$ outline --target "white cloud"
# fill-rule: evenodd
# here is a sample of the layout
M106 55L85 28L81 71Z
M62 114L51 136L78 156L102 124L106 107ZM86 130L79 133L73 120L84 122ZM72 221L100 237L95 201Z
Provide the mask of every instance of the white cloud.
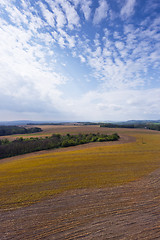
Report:
M58 42L61 48L69 47L70 48L74 48L75 46L76 41L74 36L69 36L71 35L67 34L67 32L62 29L58 29L58 31L53 33L53 35Z
M95 46L97 47L101 45L100 40L100 35L97 33L96 33L94 41Z
M126 0L125 5L122 7L121 12L121 17L123 18L127 18L133 15L134 14L134 10L136 2L136 0Z
M157 26L160 26L160 17L158 17L154 19L152 26L155 28L157 28Z
M50 12L45 5L41 2L39 4L41 8L41 10L43 14L43 15L47 22L51 27L55 27L55 22L53 13Z
M9 17L12 22L13 23L17 25L17 26L21 26L23 24L28 24L28 21L26 15L18 10L15 6L11 5L7 4L9 5L6 5L6 10L8 13Z
M72 112L79 118L81 117L83 121L88 120L95 121L112 120L121 121L135 119L158 119L160 112L159 108L160 94L160 89L151 89L149 90L122 90L120 91L114 90L106 92L102 90L91 91L81 97L81 100L78 100L72 103ZM154 99L153 97L154 94Z
M55 16L56 14L57 27L59 27L63 28L67 21L66 22L66 18L63 13L59 8L55 8L54 10Z
M124 43L122 41L119 41L115 42L115 45L117 49L122 50L124 49Z
M68 47L71 48L75 47L75 41L76 43L75 38L74 36L68 36L67 41L68 39Z
M80 25L80 18L74 6L70 4L70 2L66 0L57 0L57 1L61 6L63 10L65 13L68 24L68 28L72 30L75 27L79 27Z
M159 45L154 44L152 47L150 43L154 37L156 40L157 33L153 32L152 30L148 29L146 35L146 30L134 29L131 25L125 26L125 34L122 39L125 39L125 41L111 41L107 31L107 35L103 37L103 41L104 45L100 44L98 34L93 41L95 44L92 48L88 46L86 49L87 62L94 70L94 76L97 80L102 82L102 86L108 89L113 88L117 88L121 89L141 87L149 83L146 75L150 66L153 68L158 69L159 63L158 59L160 56Z
M35 112L54 112L54 110L64 108L61 98L62 98L62 92L57 88L66 83L67 79L60 73L56 71L56 67L54 64L56 61L52 47L53 41L48 32L40 34L38 30L40 26L37 22L44 23L28 11L28 16L33 16L28 23L27 28L23 28L22 25L24 22L22 18L19 22L18 26L9 24L4 20L0 21L0 56L1 54L0 63L0 84L1 86L0 91L1 101L3 98L3 106L0 105L0 110L5 108L12 112L12 111L24 113ZM10 15L15 16L11 13L16 9L10 7ZM19 12L15 11L15 12L19 17Z
M28 2L24 1L26 0L21 0L21 4L24 9L27 9L28 7Z
M6 5L6 1L4 0L0 0L0 4L2 5Z
M54 13L57 25L57 27L63 28L66 23L66 18L64 14L60 8L60 6L55 2L51 0L46 0L46 1L52 10L53 14Z
M14 110L17 114L23 112L23 116L31 116L31 111L36 118L45 112L46 116L53 116L54 112L57 116L65 116L80 120L84 114L86 120L118 119L119 115L123 118L149 118L150 114L156 117L159 113L159 107L158 105L160 93L159 85L160 81L159 73L160 65L160 51L159 16L154 16L150 24L151 18L148 18L146 22L139 22L139 26L132 24L123 23L123 25L119 25L117 16L111 19L111 10L113 14L113 9L109 9L107 0L99 0L97 10L93 0L55 0L35 1L0 1L0 3L2 15L0 17L0 86L0 109L7 114ZM123 20L128 18L133 15L136 4L136 0L127 0L121 10L121 16ZM145 90L136 90L154 86L155 82L157 89ZM105 25L101 24L98 27L94 25L101 23L109 15ZM78 94L72 94L76 87ZM91 16L93 16L93 22L91 22ZM88 88L97 90L92 91Z
M135 28L133 24L126 24L122 27L124 27L124 34L133 33L135 30Z
M93 22L95 24L99 24L101 21L107 17L108 7L108 5L106 1L104 0L99 0L99 6L96 10L94 15Z
M81 3L81 8L84 14L86 20L89 20L91 12L91 7L92 1L90 0L82 0Z
M121 36L120 35L116 30L113 35L115 39L121 39Z
M87 60L81 55L79 55L79 57L82 63L83 63Z
M58 42L61 48L65 48L66 43L65 45L65 39L61 36L60 35Z

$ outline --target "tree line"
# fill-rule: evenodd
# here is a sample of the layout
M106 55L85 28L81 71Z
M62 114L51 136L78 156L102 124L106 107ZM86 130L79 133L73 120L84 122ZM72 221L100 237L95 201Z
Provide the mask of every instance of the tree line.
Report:
M31 133L40 132L43 130L40 128L36 127L28 128L17 126L0 126L0 136L12 135L17 134L25 134L29 133L27 134Z
M108 123L104 123L99 125L101 126L99 127L115 128L134 128L147 129L160 131L160 125L159 123L155 124L157 123L138 123L128 124L124 124Z
M109 135L97 133L98 134L93 134L89 133L91 134L84 134L72 135L68 134L66 135L54 134L50 137L40 138L33 138L25 139L21 137L11 142L10 141L6 139L0 140L0 158L4 158L23 154L37 151L50 149L66 147L78 145L87 143L92 142L114 141L115 141L119 139L119 135L116 133Z

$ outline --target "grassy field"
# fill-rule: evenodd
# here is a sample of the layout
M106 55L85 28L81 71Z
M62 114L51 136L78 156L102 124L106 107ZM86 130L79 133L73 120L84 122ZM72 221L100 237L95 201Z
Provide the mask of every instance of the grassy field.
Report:
M160 166L160 135L157 131L141 130L135 130L121 129L115 132L131 135L136 137L136 142L122 144L110 146L99 146L86 149L72 150L65 152L55 152L42 154L42 153L36 155L21 157L11 161L6 161L0 163L0 207L3 209L15 208L25 206L49 197L56 194L61 193L67 190L90 188L99 188L110 187L127 183L138 179L150 173ZM108 132L115 131L115 129L110 130L101 128L97 129L96 127L80 127L64 128L61 126L58 131L57 127L54 128L55 132L64 133L68 132L73 133L86 131L91 132L99 132L103 131ZM44 131L45 134L51 134L51 128L49 133Z

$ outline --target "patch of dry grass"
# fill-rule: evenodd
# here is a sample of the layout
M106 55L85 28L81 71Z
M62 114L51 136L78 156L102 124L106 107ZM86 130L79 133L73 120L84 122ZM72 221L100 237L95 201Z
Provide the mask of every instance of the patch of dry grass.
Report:
M139 134L136 131L134 135L137 139L137 142L110 146L102 146L72 151L42 154L6 162L0 163L0 206L4 209L19 207L31 204L44 198L48 198L49 196L69 190L85 188L99 188L110 187L127 183L136 180L141 177L148 174L160 166L160 134L143 133Z

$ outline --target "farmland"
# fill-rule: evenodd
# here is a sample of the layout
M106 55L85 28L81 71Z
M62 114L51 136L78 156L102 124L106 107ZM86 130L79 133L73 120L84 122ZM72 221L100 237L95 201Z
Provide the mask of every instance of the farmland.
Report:
M2 239L6 239L7 233L15 240L17 235L22 239L66 239L77 239L80 233L86 239L95 239L100 236L104 239L102 234L110 234L111 237L121 233L124 239L131 239L123 236L120 226L127 227L127 220L131 225L131 232L127 234L132 234L137 227L135 217L141 221L141 225L145 227L145 222L148 218L147 229L153 228L154 234L159 234L159 224L156 217L159 210L159 185L160 151L160 133L156 131L141 129L109 129L96 126L71 126L41 126L44 132L28 134L24 137L39 136L50 136L54 133L66 134L89 133L101 133L110 134L116 132L120 135L120 140L116 142L89 143L84 145L54 150L43 151L0 160L0 205L2 216L0 220L3 234ZM135 235L143 239L148 230L144 232L139 228L139 235ZM24 228L16 225L16 220L19 216L21 220L21 225L24 224ZM31 217L34 231L28 230L28 237L24 230L30 228ZM115 228L110 224L107 215L117 224ZM15 139L18 135L7 136L8 139ZM104 229L110 225L110 232ZM7 224L9 224L10 229L6 230ZM146 213L146 205L150 212ZM150 213L147 219L145 215ZM122 238L118 235L117 240ZM93 233L98 234L93 237ZM141 212L140 216L137 211ZM17 231L15 232L15 224ZM41 217L43 213L43 220ZM10 218L12 215L12 222Z

